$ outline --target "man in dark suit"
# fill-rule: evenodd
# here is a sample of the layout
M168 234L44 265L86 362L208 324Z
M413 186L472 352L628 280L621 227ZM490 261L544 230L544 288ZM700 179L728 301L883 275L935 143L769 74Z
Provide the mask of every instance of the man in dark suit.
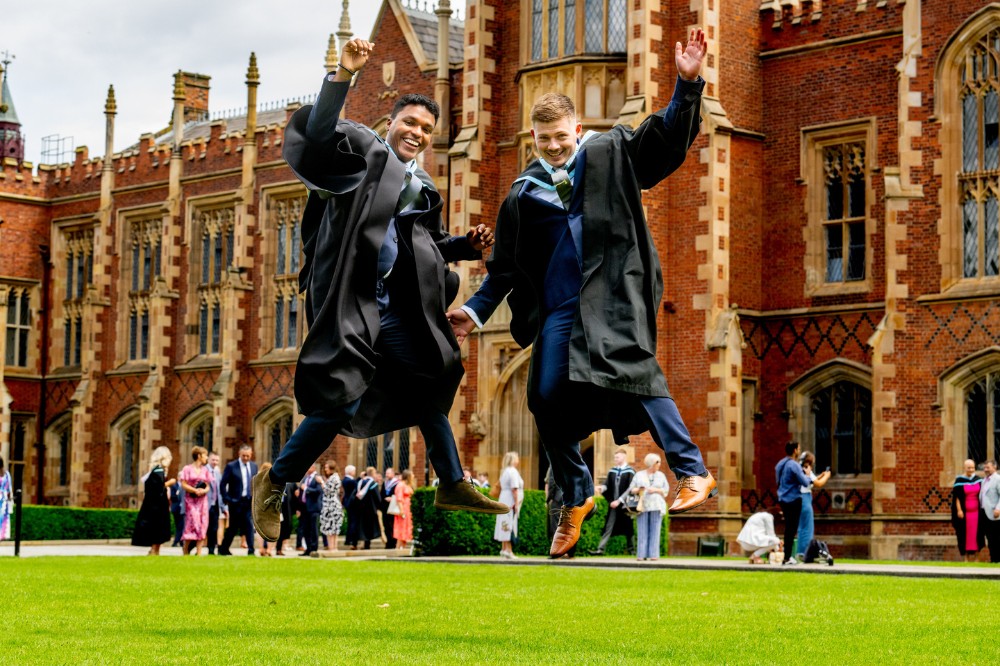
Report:
M251 513L251 483L258 470L258 466L252 460L252 447L244 443L240 448L237 459L227 464L224 470L220 486L222 499L228 507L229 522L224 534L223 542L219 546L219 555L231 555L230 547L237 532L241 532L247 541L248 555L254 555L254 530Z
M620 125L603 134L582 131L572 100L558 93L543 94L531 108L532 134L539 156L514 182L497 216L496 245L487 262L488 275L475 295L461 308L447 313L459 342L488 319L509 293L511 335L523 347L532 346L528 403L565 500L549 557L562 557L578 542L582 521L593 512L593 478L580 452L579 441L599 429L612 429L618 441L649 430L679 480L677 495L668 512L675 514L695 508L716 492L716 484L691 438L668 391L666 379L656 357L656 320L663 288L659 258L646 222L640 192L656 185L684 162L688 149L699 133L701 91L705 84L699 73L708 48L703 31L693 29L686 47L677 42L674 55L678 76L670 106L649 116L636 130Z
M306 548L299 556L308 556L318 552L318 519L322 508L323 484L314 466L310 467L310 473L304 480L302 484L302 494L304 498L304 508L301 519L304 523L303 532Z
M345 474L342 480L343 496L342 505L346 513L347 525L345 537L345 545L352 549L357 549L360 509L356 504L357 481L355 477L356 469L354 465L346 465Z
M301 224L305 259L299 278L309 327L295 371L295 397L305 417L271 467L265 463L254 485L253 513L256 530L269 542L279 535L281 498L285 482L297 480L339 434L363 438L414 426L420 427L431 463L442 482L434 503L440 509L505 514L509 508L489 499L463 480L456 444L447 415L464 372L460 350L443 311L457 292L457 276L448 269L448 262L477 259L493 241L491 229L481 224L464 236L449 236L440 218L443 202L429 175L420 169L415 158L429 146L440 113L436 102L419 94L401 95L390 113L385 141L367 127L340 118L354 72L364 67L374 46L363 39L353 39L343 47L337 70L326 76L315 105L301 107L287 123L282 150L289 166L310 191Z
M614 465L608 474L606 483L598 489L608 502L609 507L603 533L597 549L589 552L593 555L603 555L608 542L613 536L626 536L629 552L632 552L633 522L631 517L623 506L623 499L629 488L636 472L627 462L627 450L621 447L613 453Z
M207 541L209 555L214 555L218 542L218 529L220 516L225 516L225 506L221 494L221 473L219 469L220 457L218 453L212 451L208 458L208 466L212 476L208 494L209 514Z
M390 467L385 470L384 477L384 481L381 487L380 491L383 532L386 538L385 544L385 548L390 550L396 548L396 540L393 536L393 532L395 520L395 515L387 513L388 507L398 481L393 468Z

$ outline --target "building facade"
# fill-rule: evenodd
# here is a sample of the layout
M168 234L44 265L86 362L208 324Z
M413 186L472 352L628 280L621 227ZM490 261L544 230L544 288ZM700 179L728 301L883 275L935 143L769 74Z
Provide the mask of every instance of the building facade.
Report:
M527 110L541 93L558 89L574 98L586 130L637 124L669 100L674 84L673 44L701 25L709 37L701 134L682 169L643 196L663 268L665 291L658 318L658 354L674 396L720 485L720 497L670 523L671 551L693 553L699 537L722 534L731 545L746 515L775 501L773 467L793 438L835 474L816 498L817 532L839 555L935 559L957 557L950 525L949 488L964 459L997 457L1000 436L1000 213L997 176L1000 117L1000 2L946 0L467 0L458 22L449 3L384 1L373 32L374 57L356 79L345 113L379 130L395 97L410 91L436 96L445 112L433 145L422 159L447 201L447 224L453 234L493 220L509 185L533 155ZM295 280L299 258L297 223L306 194L280 159L282 128L297 104L257 110L258 75L250 59L247 115L208 121L208 77L178 73L173 126L118 154L110 150L115 110L112 91L107 105L108 148L94 159L82 148L73 164L32 166L5 158L0 186L0 320L7 323L0 350L0 451L21 469L33 501L115 506L134 502L137 480L154 445L167 444L183 461L194 442L227 452L247 440L262 461L279 450L297 421L291 392L295 353L304 332ZM465 465L497 475L504 452L518 450L527 486L540 488L545 462L525 399L529 352L512 342L503 308L464 347L467 373L451 415ZM338 439L327 453L344 464L407 467L426 475L420 434L414 429L363 442ZM597 476L606 474L615 444L601 431L583 444ZM466 297L482 279L481 263L459 265ZM327 52L327 68L350 33L345 14ZM646 435L629 444L636 461L656 447Z

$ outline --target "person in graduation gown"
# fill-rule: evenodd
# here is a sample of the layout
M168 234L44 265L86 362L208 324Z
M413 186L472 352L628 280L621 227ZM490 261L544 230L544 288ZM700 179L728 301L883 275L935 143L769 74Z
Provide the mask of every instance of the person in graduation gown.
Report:
M625 536L628 544L628 549L631 553L633 547L632 540L634 531L632 518L624 507L623 501L628 492L636 472L627 462L627 449L620 448L613 454L614 466L609 470L605 485L599 489L608 503L609 507L603 533L597 549L589 553L593 555L603 555L608 542L614 536Z
M963 473L957 476L953 485L951 502L952 522L956 535L959 552L968 561L975 561L978 553L985 545L985 541L980 520L981 516L979 498L982 480L977 474L975 461L968 459L963 464Z
M144 487L144 496L138 512L131 542L133 546L150 547L149 555L159 555L161 544L170 540L172 533L170 518L170 501L168 497L168 489L176 484L176 479L165 479L173 457L167 447L160 446L155 449L151 456L151 469L143 479Z
M386 538L385 549L394 549L396 546L396 540L394 536L394 528L396 520L396 516L387 512L390 500L395 494L396 485L399 481L393 468L389 467L385 470L383 483L380 489L380 510L382 514L383 528L383 532Z
M295 374L295 397L305 418L271 466L263 465L254 484L253 508L255 527L265 540L277 539L281 498L285 482L298 479L339 433L360 439L417 425L421 429L435 473L441 480L434 505L440 509L503 513L508 509L464 483L454 435L447 417L464 370L458 345L444 312L457 293L458 279L446 262L477 259L493 242L492 230L481 224L464 236L450 237L441 221L442 199L428 174L418 167L416 157L429 146L440 110L434 100L409 93L398 98L390 113L385 140L365 126L340 117L353 74L366 64L374 45L359 38L345 44L337 70L326 76L315 105L306 105L293 114L286 128L282 156L310 192L302 218L302 245L305 258L299 277L309 329L300 351Z
M358 482L354 506L359 511L358 534L358 541L364 544L364 549L370 549L372 541L380 539L382 535L378 513L381 503L379 491L379 485L375 477L377 470L373 467L368 467L364 475Z
M716 484L683 423L656 357L656 318L663 290L660 264L643 212L641 190L652 188L680 166L698 133L701 90L705 84L699 73L708 47L703 31L693 29L686 47L678 41L674 53L679 75L669 107L652 114L635 130L620 125L605 134L588 133L583 138L572 100L558 93L543 94L531 109L532 134L539 156L515 181L498 214L495 245L486 264L489 274L467 304L447 314L460 341L487 320L506 295L511 313L510 333L523 348L533 344L527 399L565 501L549 556L562 557L578 540L582 521L593 512L593 478L581 455L579 441L598 429L611 428L620 443L630 434L648 431L665 452L667 462L679 480L677 494L668 511L674 515L694 508L716 493Z

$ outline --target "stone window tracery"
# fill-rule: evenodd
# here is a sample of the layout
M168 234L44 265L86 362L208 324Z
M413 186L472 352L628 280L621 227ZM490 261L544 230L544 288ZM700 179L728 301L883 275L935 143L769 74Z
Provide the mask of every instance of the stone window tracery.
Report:
M26 367L28 363L29 342L32 323L30 289L11 288L7 294L7 308L5 352L5 364L9 366Z
M872 415L871 390L848 381L841 381L816 393L812 398L812 406L816 463L816 471L823 471L828 465L836 475L849 475L870 474L872 470Z
M82 359L83 325L83 309L85 296L93 278L93 262L94 228L88 227L63 230L63 238L66 258L62 278L65 285L65 290L63 304L63 366L80 366Z
M990 459L995 459L1000 453L1000 372L993 371L980 378L967 390L966 397L967 432L967 456L978 464Z
M294 196L273 199L272 210L272 221L276 246L274 278L274 336L273 341L275 349L294 349L301 343L302 331L298 277L302 259L301 240L301 220L306 201L304 193Z
M161 273L162 222L159 216L129 220L128 224L125 256L126 266L124 272L128 281L127 308L128 312L127 357L128 361L147 360L149 355L150 317L150 296Z
M627 0L530 0L530 6L527 1L524 6L529 8L529 43L527 54L530 62L555 59L580 53L594 54L623 53L627 50Z
M199 253L200 280L197 290L197 307L198 351L199 355L212 355L219 354L221 350L221 316L223 289L228 269L234 262L235 210L229 207L199 210L196 217L199 242Z

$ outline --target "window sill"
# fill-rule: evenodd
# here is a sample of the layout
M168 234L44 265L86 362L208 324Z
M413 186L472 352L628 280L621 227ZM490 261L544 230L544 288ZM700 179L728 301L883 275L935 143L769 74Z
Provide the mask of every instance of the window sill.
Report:
M991 277L989 278L982 278L964 279L956 282L936 294L927 294L916 298L917 302L928 303L969 300L988 299L1000 297L1000 277Z
M199 356L184 364L175 367L176 372L190 371L212 369L219 369L223 366L221 357L215 356Z
M106 376L122 376L144 374L148 374L150 371L150 366L147 362L129 361L105 373Z
M258 366L288 365L296 363L299 355L299 348L291 349L273 349L262 356L261 358L248 362L248 366L253 367Z
M82 370L80 365L75 365L73 366L62 366L57 368L47 375L45 379L79 379L82 375Z
M872 287L869 279L856 282L838 283L824 283L811 287L807 288L806 296L815 298L822 297L863 294L870 292Z
M13 366L6 365L8 366L4 366L4 374L5 378L11 378L33 380L39 380L42 378L37 373L33 367Z

